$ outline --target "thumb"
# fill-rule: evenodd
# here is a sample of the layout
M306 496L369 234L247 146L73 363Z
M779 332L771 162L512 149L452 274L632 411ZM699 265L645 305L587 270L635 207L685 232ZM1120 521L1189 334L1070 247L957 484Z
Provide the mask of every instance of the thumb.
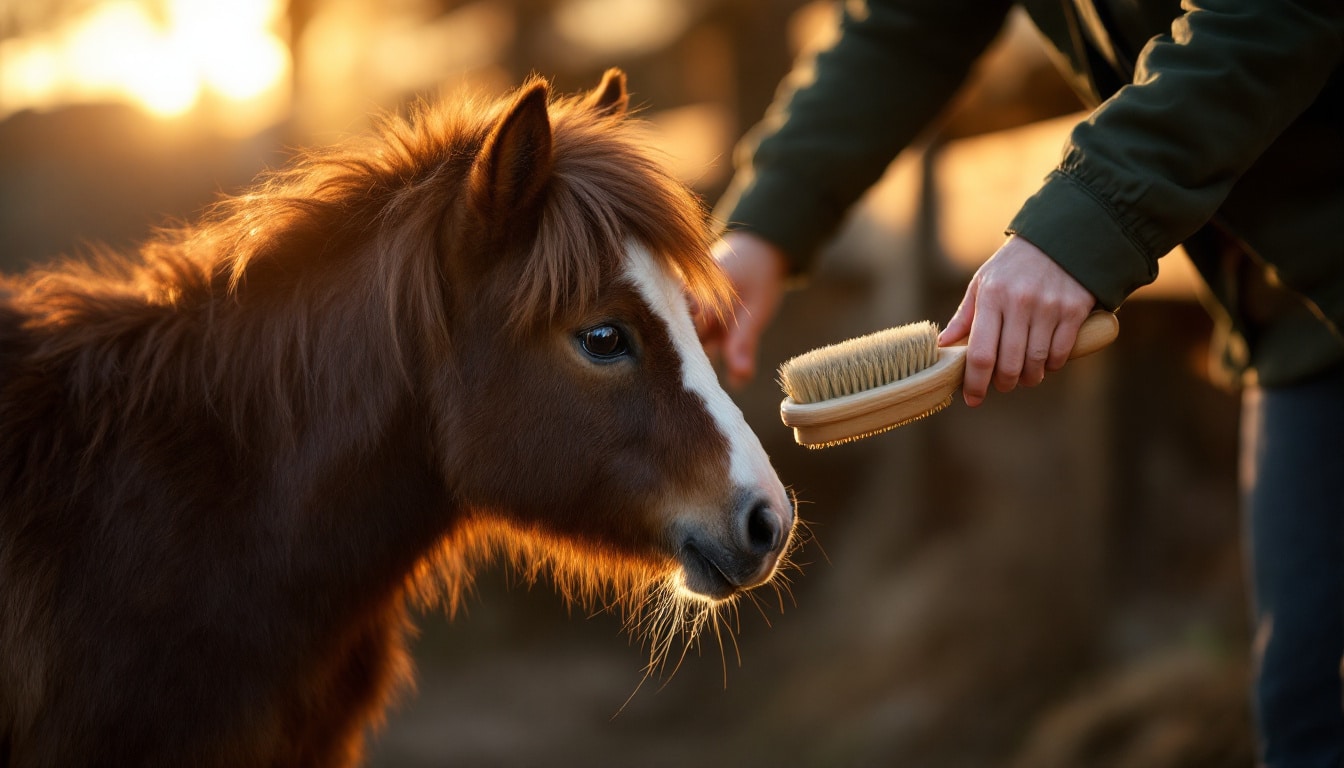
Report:
M975 314L976 294L976 284L974 280L968 287L966 294L953 316L948 322L947 326L941 331L938 337L938 344L943 347L968 338Z

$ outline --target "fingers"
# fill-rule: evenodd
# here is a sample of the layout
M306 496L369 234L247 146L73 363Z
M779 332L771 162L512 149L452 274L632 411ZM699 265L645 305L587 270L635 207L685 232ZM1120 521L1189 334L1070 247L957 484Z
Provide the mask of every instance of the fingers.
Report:
M1061 318L1061 322L1056 328L1050 343L1050 349L1045 366L1046 371L1052 372L1060 370L1070 358L1080 327L1090 311L1090 306L1087 310L1075 309Z
M1079 327L1096 301L1091 293L1041 251L1027 241L1013 237L977 271L958 310L939 339L943 345L967 336L966 366L963 383L963 400L971 407L981 404L991 383L999 392L1008 392L1019 386L1036 386L1048 372L1058 370L1068 361Z
M1019 383L1028 387L1034 387L1043 381L1052 352L1052 338L1059 333L1058 327L1048 323L1033 323L1029 329L1025 345L1025 353Z
M691 312L700 343L711 362L722 366L724 375L732 387L742 387L754 378L756 365L756 352L762 330L754 319L750 308L736 296L726 315L704 310L691 301Z
M757 353L761 331L757 324L749 318L741 318L734 328L729 329L723 348L723 363L725 376L730 387L737 389L745 386L755 377Z
M712 360L721 353L723 372L729 387L741 388L751 381L756 374L758 346L762 335L775 315L782 297L788 266L782 251L760 237L744 232L731 232L714 246L714 256L731 282L735 296L729 316L713 323L708 318L697 321L702 343Z
M976 407L984 400L998 360L998 351L1002 318L999 313L982 306L974 319L970 330L966 356L966 366L962 390L964 402L969 406Z
M1032 322L1033 318L1020 311L1007 313L1001 322L998 343L998 352L992 378L996 391L1007 393L1015 389L1023 372L1029 333L1039 325Z

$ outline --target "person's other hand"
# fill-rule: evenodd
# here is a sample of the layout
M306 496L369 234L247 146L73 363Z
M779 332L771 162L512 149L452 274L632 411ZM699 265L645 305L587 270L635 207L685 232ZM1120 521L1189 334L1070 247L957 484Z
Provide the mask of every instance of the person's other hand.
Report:
M939 337L939 345L949 345L969 336L962 396L968 406L978 406L985 398L991 380L998 391L1009 392L1019 384L1033 387L1042 381L1046 373L1058 370L1067 362L1080 326L1095 305L1095 297L1047 255L1025 239L1013 236L976 272L957 311Z
M695 320L701 341L712 361L721 355L725 377L730 387L739 388L751 381L755 374L759 339L776 313L784 291L784 282L788 270L786 257L777 247L760 237L747 232L730 232L714 245L713 254L731 283L735 295L728 316L721 318L711 313L695 311Z

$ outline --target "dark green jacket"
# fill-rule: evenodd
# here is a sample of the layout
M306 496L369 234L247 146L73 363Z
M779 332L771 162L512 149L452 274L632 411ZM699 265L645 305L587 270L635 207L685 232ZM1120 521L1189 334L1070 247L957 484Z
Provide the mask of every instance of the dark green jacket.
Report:
M1156 277L1159 258L1182 242L1225 308L1235 331L1227 362L1271 385L1300 379L1344 358L1344 0L1187 0L1184 9L1171 0L1038 0L1020 3L1063 60L1071 83L1096 109L1073 130L1061 163L1006 227L1044 250L1110 309ZM742 149L739 174L717 213L729 228L751 229L783 248L800 272L864 190L943 107L996 33L1013 3L1002 0L871 0L846 3L841 38L815 61L814 79L784 93Z

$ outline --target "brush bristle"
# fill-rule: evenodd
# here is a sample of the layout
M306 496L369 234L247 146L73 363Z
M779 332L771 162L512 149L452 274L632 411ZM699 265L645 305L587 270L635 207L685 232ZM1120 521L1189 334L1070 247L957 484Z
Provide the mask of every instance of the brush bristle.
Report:
M912 375L937 362L937 325L930 321L922 321L884 330L817 349L792 358L779 367L779 381L785 393L798 404L815 403L871 389Z

